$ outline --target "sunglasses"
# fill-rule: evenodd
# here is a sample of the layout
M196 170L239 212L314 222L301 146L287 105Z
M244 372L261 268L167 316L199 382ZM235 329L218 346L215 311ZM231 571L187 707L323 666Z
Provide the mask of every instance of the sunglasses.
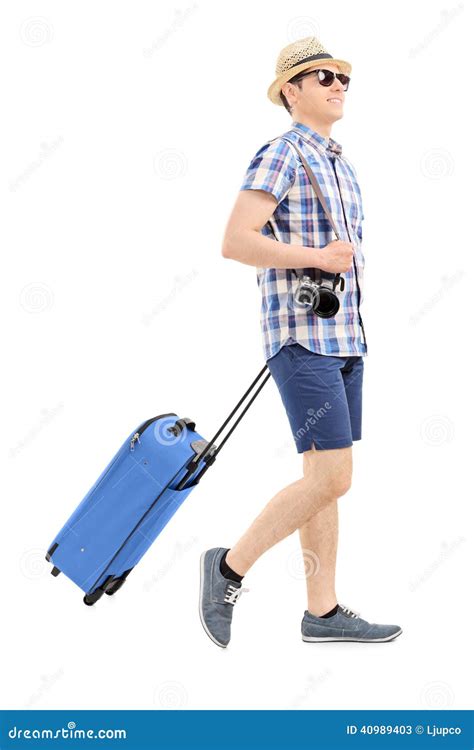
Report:
M343 90L347 92L349 85L350 77L341 73L335 73L331 71L323 69L313 69L313 70L306 72L297 75L289 81L291 83L313 74L316 74L318 80L321 85L327 87L331 86L336 78L340 81L343 86Z

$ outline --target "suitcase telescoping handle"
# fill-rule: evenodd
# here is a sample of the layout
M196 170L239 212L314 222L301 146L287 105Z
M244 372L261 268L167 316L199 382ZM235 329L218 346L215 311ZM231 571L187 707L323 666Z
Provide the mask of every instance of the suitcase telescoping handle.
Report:
M219 452L254 401L271 375L269 371L262 381L261 380L268 369L266 364L262 369L239 401L215 434L207 444L203 451L197 454L186 464L187 472L179 482L176 488L178 490L184 489L187 481L194 473L199 464L204 460L204 465L200 472L193 477L192 484L197 483L210 466L215 460ZM244 402L247 397L253 390L257 384L260 384L230 429L216 448L215 442L218 438Z

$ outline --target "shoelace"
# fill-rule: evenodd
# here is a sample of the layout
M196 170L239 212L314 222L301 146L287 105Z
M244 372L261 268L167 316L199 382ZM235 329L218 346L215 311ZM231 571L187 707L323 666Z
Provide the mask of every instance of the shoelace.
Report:
M243 592L248 592L250 589L243 587L235 587L231 584L229 584L226 591L224 599L225 602L234 605L237 601Z
M352 610L344 605L340 604L340 606L343 612L351 617L355 618L359 616L361 614L358 612L356 612Z

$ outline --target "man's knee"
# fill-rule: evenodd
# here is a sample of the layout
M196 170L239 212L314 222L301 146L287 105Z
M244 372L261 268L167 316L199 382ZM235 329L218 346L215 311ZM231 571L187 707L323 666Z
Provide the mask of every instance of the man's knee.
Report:
M352 479L350 475L346 474L342 474L332 478L331 489L334 497L337 498L341 497L347 493L351 487Z
M352 481L352 451L350 447L342 449L335 449L324 451L308 451L304 453L304 475L307 480L308 492L313 495L316 502L324 498L331 501L344 495L349 491Z

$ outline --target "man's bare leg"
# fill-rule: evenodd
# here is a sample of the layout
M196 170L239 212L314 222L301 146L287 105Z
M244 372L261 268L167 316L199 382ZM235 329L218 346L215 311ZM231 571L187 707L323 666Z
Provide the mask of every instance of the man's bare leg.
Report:
M308 597L312 603L301 621L302 639L307 642L337 641L385 642L395 639L402 631L399 625L370 623L348 609L339 611L328 621L318 617L333 608L334 583L337 540L337 519L334 514L338 498L349 490L352 465L352 453L350 448L330 450L305 452L306 473L304 477L281 491L270 501L236 545L228 551L225 559L232 571L243 576L265 551L298 528L306 554L317 554L320 559L320 573L313 577L308 577ZM209 636L218 646L227 647L231 633L232 610L243 589L240 582L223 575L219 570L225 550L221 548L212 548L201 555L200 595L199 600L201 623Z
M326 505L299 528L299 533L306 574L306 579L308 602L308 611L316 616L320 616L332 610L337 603L335 584L336 564L338 537L338 499ZM352 473L352 447L343 449L348 455L342 467L345 477L346 484L350 484ZM318 456L313 456L311 451L303 453L303 468L305 475L313 470L313 461L318 462Z
M305 569L308 602L307 608L310 613L318 616L322 616L334 608L337 603L335 587L335 579L338 533L338 501L337 499L327 505L312 517L299 529L299 533Z
M227 564L239 575L244 576L259 557L278 542L306 524L313 516L332 504L350 488L352 467L352 449L349 447L322 451L314 449L303 453L303 466L304 476L277 493L268 503L246 532L228 552L226 558ZM324 558L326 546L320 547L318 554ZM328 550L333 544L329 538L327 544ZM326 556L330 559L329 550Z

